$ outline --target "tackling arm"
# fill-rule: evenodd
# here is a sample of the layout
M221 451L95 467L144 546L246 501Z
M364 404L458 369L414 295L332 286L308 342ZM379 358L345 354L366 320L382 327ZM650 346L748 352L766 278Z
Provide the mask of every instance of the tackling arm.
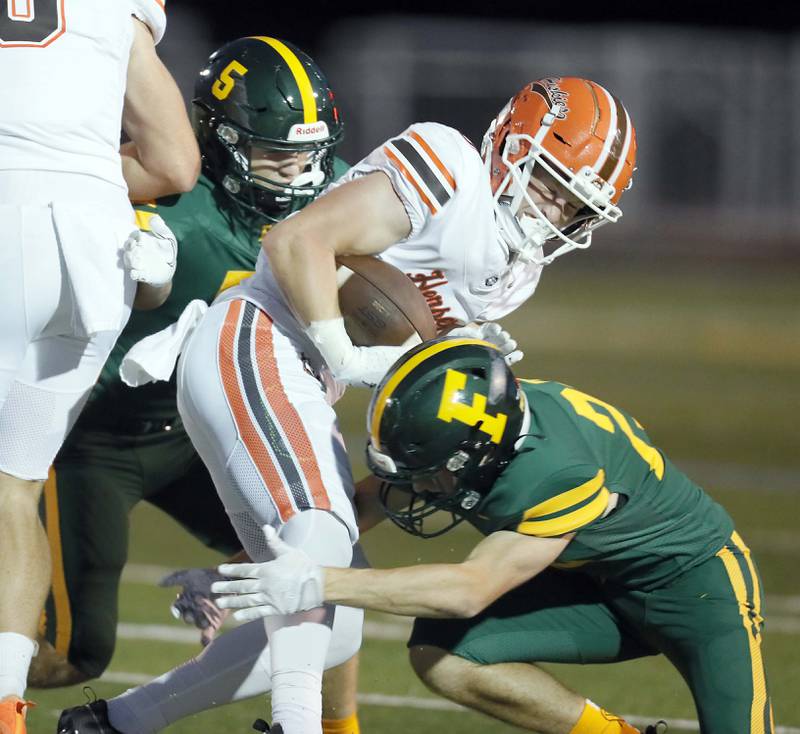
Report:
M465 618L475 616L504 594L542 571L560 555L572 536L560 538L538 538L507 531L501 531L492 534L479 543L464 562L457 564L434 564L393 569L353 569L325 568L324 594L326 602L366 608L401 615L420 617Z
M218 607L239 609L235 616L240 622L274 614L289 614L331 603L408 616L443 618L466 618L476 615L505 593L537 575L557 558L573 537L541 538L505 531L496 532L479 543L465 561L459 564L435 564L389 569L322 568L313 562L301 549L292 547L282 541L272 527L264 526L266 541L276 560L258 564L221 565L219 573L242 580L216 582L211 591L224 595L217 600Z
M156 54L153 38L145 24L133 17L134 37L129 60L123 119L123 128L132 140L121 147L123 174L128 185L130 198L136 201L145 201L169 194L188 191L195 185L200 169L199 150L179 91L171 75Z

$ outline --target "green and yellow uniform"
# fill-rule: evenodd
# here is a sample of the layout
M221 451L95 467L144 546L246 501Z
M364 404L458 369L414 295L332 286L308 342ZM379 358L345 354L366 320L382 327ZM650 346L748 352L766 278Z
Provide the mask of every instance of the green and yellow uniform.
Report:
M531 424L523 443L493 485L478 512L466 518L485 535L502 529L546 538L576 533L552 567L499 599L481 614L469 620L417 619L409 645L433 645L480 664L519 662L603 663L662 653L675 665L691 689L697 706L702 731L717 734L762 734L774 731L761 650L763 592L754 561L726 511L663 456L634 417L604 402L557 382L522 381L522 387L531 409ZM608 512L609 499L616 494L616 506Z
M57 457L45 490L42 510L53 554L53 587L45 609L44 632L47 639L79 669L90 676L100 675L110 660L115 645L119 578L128 552L128 513L142 499L164 510L203 543L229 555L241 547L218 498L210 476L194 450L178 416L175 381L154 383L131 390L119 380L118 369L123 356L137 341L174 323L190 300L200 298L210 303L221 290L234 285L254 270L265 222L233 203L221 187L202 175L193 191L138 207L139 224L145 229L152 214L160 214L179 240L177 268L170 297L158 310L134 312L110 356L84 410ZM341 175L348 167L337 159L334 175Z

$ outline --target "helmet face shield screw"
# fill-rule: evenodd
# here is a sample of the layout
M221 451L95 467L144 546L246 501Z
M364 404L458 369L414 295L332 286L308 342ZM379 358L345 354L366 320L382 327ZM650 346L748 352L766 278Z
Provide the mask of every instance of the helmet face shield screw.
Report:
M459 450L448 459L445 466L446 469L451 472L457 472L465 466L469 459L469 455L463 450Z
M477 492L471 490L466 493L461 502L460 506L462 509L467 511L473 509L479 502L482 496Z
M221 140L230 144L236 144L239 139L239 135L233 128L228 125L222 124L217 128L217 133Z
M226 176L223 180L223 185L226 190L233 194L239 193L241 186L239 182L234 178L230 176Z

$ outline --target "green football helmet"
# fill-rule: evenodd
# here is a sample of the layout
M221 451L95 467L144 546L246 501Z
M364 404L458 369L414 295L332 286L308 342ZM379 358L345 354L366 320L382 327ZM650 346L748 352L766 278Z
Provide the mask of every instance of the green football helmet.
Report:
M248 211L273 222L281 220L316 197L333 178L334 152L343 135L343 124L332 92L324 75L313 60L291 44L267 36L253 36L232 41L213 53L197 78L192 106L192 119L207 174L222 186L228 195ZM258 172L254 160L285 158L290 153L306 154L300 173L287 182Z
M383 482L378 495L388 517L403 530L421 537L434 537L447 531L479 510L493 483L512 457L527 414L525 397L499 349L490 343L475 339L444 337L422 344L406 353L389 371L375 390L368 411L367 465ZM435 513L442 510L450 513L450 522L443 527L426 522Z

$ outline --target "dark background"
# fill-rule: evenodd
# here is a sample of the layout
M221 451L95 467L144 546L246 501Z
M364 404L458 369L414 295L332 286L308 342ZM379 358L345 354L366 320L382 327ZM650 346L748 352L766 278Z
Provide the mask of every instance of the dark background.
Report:
M269 2L262 0L239 0L221 10L221 3L216 0L169 0L169 8L190 8L206 17L217 38L224 39L257 33L288 37L310 52L316 51L316 44L327 26L342 19L401 14L426 16L466 16L496 19L520 19L579 23L641 23L690 25L711 28L763 29L782 34L800 26L800 5L788 2L661 2L654 0L609 3L552 1L548 2L479 2L466 0L462 2L424 2L417 0L402 2L331 2L324 0L305 2L298 0L289 3Z

